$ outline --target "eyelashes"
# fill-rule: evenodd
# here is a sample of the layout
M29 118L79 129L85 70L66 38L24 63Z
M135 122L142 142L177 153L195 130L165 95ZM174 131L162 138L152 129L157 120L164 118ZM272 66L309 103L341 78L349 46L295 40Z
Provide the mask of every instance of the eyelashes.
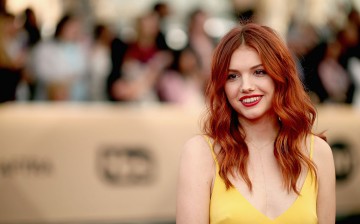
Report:
M263 69L258 69L256 70L255 70L254 74L257 75L265 75L268 73Z
M236 74L228 74L227 79L228 80L236 79L236 78L240 76Z
M260 77L268 74L267 73L264 69L256 69L253 73L253 75ZM241 75L242 74L234 73L229 73L227 76L227 80L232 80L240 77Z

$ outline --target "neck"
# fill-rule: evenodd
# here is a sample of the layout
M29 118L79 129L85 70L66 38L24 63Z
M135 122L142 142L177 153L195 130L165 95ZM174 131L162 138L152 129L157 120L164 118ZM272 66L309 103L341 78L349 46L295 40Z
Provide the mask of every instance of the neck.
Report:
M154 38L151 36L147 36L143 35L145 36L140 36L138 40L138 45L145 48L154 46L155 44L155 38Z
M274 117L268 117L263 119L254 121L250 120L240 120L240 122L246 135L245 140L247 142L255 142L259 145L275 140L277 136L280 127L279 126L278 120Z

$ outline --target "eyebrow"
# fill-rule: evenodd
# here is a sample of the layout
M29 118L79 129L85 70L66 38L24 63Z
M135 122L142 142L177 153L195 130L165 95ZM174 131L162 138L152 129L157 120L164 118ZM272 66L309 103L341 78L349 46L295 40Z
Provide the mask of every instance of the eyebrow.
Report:
M263 67L263 64L257 64L259 65L255 65L251 67L250 66L250 70L251 70L255 69L259 67ZM230 69L229 67L228 71L232 72L236 72L238 70L234 69Z
M254 66L253 66L249 69L254 69L259 67L263 67L263 64L259 64Z

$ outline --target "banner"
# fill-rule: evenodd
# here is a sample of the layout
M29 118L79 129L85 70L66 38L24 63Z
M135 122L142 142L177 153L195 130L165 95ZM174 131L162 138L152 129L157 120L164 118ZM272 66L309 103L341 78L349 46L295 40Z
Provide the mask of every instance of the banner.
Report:
M200 122L203 115L203 109L158 105L87 104L5 104L0 106L0 223L129 223L133 222L148 223L174 222L176 209L176 189L180 152L185 141L192 136L200 133ZM339 215L360 213L360 169L359 165L360 151L360 113L351 108L343 107L318 108L318 120L315 130L325 131L334 153L337 176L337 210Z
M336 187L336 201L337 215L342 216L360 214L360 132L360 110L355 108L344 106L331 105L318 108L318 121L314 128L319 132L325 131L325 134L332 149L334 158L337 182Z

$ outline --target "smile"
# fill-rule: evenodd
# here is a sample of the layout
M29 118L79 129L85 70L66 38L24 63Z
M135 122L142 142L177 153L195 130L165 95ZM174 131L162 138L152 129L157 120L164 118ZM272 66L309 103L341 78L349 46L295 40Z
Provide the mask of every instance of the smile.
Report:
M244 97L240 98L240 101L243 105L248 107L253 106L260 102L260 101L262 97L263 96L254 96L252 97Z

